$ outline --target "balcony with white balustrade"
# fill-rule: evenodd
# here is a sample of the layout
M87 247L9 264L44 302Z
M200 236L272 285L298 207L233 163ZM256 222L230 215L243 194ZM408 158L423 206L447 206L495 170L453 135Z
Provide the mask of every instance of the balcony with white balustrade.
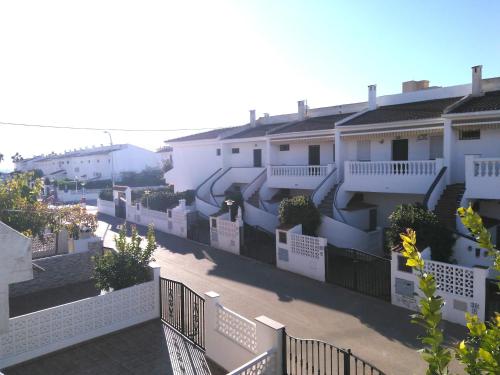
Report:
M267 175L268 187L273 188L300 189L315 189L335 168L335 164L329 164L325 165L271 165L267 167Z
M345 175L344 182L344 190L349 191L390 193L426 194L429 188L443 167L443 159L437 159L435 160L384 161L346 161L344 171Z
M466 155L465 165L466 187L466 195L468 198L483 199L500 199L500 158L482 158L472 155Z

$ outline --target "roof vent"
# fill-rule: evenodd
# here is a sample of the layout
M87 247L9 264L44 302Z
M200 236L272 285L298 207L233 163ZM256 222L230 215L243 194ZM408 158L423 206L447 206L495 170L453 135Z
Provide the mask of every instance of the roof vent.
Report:
M404 93L417 91L427 89L429 88L429 81L427 80L418 80L420 81L410 80L412 81L407 81L402 83L402 92Z
M472 95L474 96L478 96L482 95L482 65L472 66Z

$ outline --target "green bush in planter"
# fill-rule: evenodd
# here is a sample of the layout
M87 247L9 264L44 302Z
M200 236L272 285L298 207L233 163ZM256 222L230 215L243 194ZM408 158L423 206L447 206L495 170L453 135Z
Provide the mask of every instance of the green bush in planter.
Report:
M455 241L453 233L442 224L434 213L426 209L420 204L404 204L396 207L393 213L389 216L390 226L386 232L387 238L387 242L390 248L399 246L401 242L400 233L404 233L409 227L419 234L417 241L417 248L424 249L429 246L431 247L431 258L436 261L449 262L452 254Z
M155 240L153 225L149 225L147 235L147 245L143 250L141 246L142 239L139 235L135 226L132 226L131 233L131 240L127 241L126 230L126 226L123 227L119 234L115 239L116 251L110 251L101 256L94 258L95 265L94 272L94 278L96 287L101 290L118 290L149 281L151 277L150 272L149 263L153 260L152 255L157 246Z
M280 204L279 209L279 219L282 224L293 225L302 224L303 234L314 236L318 227L321 223L321 215L318 209L313 202L311 198L303 195L283 199Z
M99 194L99 199L109 201L113 201L113 193L112 189L103 189L105 190L101 190Z
M143 206L153 210L162 211L176 207L178 204L180 199L185 199L188 206L194 201L195 195L194 191L190 190L187 191L174 193L171 189L172 188L168 188L164 190L152 191L147 198L144 194L141 199L141 202Z

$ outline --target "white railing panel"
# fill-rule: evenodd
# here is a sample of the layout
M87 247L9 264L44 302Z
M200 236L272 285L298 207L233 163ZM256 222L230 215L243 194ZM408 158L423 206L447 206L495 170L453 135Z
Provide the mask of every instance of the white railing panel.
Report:
M230 372L228 375L275 375L276 369L276 354L275 350L268 350L253 359L247 363L236 369Z
M326 176L327 172L327 166L320 165L316 166L271 166L271 176L288 177L322 177Z
M500 158L478 158L472 155L467 155L465 164L466 172L466 194L469 198L484 199L500 199Z

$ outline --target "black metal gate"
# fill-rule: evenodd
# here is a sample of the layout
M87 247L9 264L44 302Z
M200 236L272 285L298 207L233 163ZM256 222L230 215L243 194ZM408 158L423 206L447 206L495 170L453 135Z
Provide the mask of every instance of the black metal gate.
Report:
M255 259L259 261L274 265L276 265L276 254L275 235L257 227L254 227L249 225L245 225L244 230L244 243L241 249L240 254L247 257Z
M485 315L486 321L494 317L496 312L500 312L500 289L498 286L498 280L492 279L486 279L486 308Z
M390 259L384 258L353 249L337 248L332 246L328 246L325 259L326 275L326 280L331 283L385 300L390 301L390 278L391 266Z
M124 198L120 196L115 204L115 215L116 217L126 219L126 201Z
M369 363L359 358L353 354L350 349L342 349L328 343L319 340L311 339L302 339L291 336L284 332L283 355L283 368L286 375L349 375L353 374L360 375L383 375L384 373Z
M160 278L160 298L161 320L165 323L172 327L199 347L205 350L204 313L204 299L199 295L180 282L164 278Z
M209 223L208 219L198 216L188 225L187 234L188 239L205 244L210 245L210 230Z

